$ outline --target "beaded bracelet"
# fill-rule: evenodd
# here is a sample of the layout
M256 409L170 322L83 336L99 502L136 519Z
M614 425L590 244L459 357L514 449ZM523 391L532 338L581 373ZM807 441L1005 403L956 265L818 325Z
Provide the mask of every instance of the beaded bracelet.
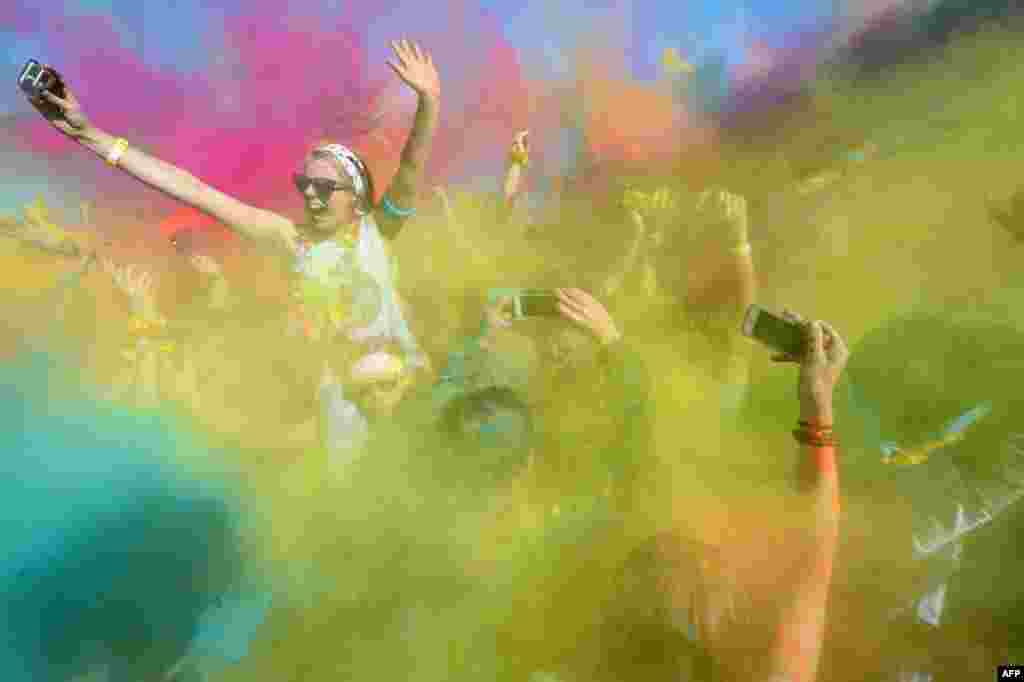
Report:
M818 447L834 447L837 443L833 433L832 425L815 421L800 420L798 423L798 428L792 432L795 439L802 444Z
M804 428L800 428L792 431L794 437L800 444L818 447L834 447L838 445L838 441L834 437L831 431L817 431Z

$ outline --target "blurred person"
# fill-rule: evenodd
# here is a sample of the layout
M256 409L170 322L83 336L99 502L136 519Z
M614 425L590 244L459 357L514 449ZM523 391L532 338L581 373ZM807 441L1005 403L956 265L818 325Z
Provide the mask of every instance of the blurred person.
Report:
M787 522L759 512L750 538L771 536L777 547L784 539L785 555L772 562L787 565L783 570L747 560L755 547L732 539L730 546L716 547L684 541L674 532L643 533L665 525L644 526L628 519L637 511L598 494L565 492L554 510L544 497L520 493L518 503L506 508L504 521L489 533L485 580L493 580L504 571L514 570L514 601L497 605L498 654L509 679L595 680L648 680L815 679L824 638L825 615L839 524L839 494L832 429L832 394L849 354L840 336L823 323L803 323L809 351L802 358L777 358L800 363L799 398L801 423L794 434L802 446L806 474L798 480L800 532L768 524ZM547 454L545 441L539 438L533 455L527 459L529 488L544 484L535 476ZM601 456L583 444L584 456ZM763 579L768 570L780 583Z
M479 335L468 337L451 353L434 392L434 404L442 407L447 401L471 391L496 386L522 391L536 411L540 432L545 435L544 462L538 462L553 489L588 490L599 495L612 491L625 492L632 474L644 468L635 458L643 459L650 420L645 371L637 349L626 341L608 310L594 297L580 289L558 289L551 292L556 298L558 317L512 320L510 298L500 298L487 304Z
M494 386L511 388L524 393L531 386L537 370L537 345L522 324L513 324L511 317L512 300L506 296L484 302L482 320L463 331L470 332L451 345L433 391L433 400L436 408L441 409L452 398L477 390ZM479 304L474 296L473 303Z
M318 673L354 679L384 677L391 679L514 679L500 675L507 665L497 654L494 640L495 624L503 606L515 598L504 580L515 571L501 571L504 555L499 537L509 534L520 516L534 443L530 408L514 390L490 388L470 392L449 402L443 412L418 429L373 428L367 445L376 454L352 461L343 477L333 477L322 490L322 509L303 528L302 546L310 548L314 566L301 586L310 593L309 607L291 612L274 624L275 651L262 656L259 669L287 679L299 674L316 677Z
M800 357L775 356L774 360L799 363L798 396L800 422L793 433L801 447L800 475L789 486L799 493L792 511L777 515L771 506L757 509L756 518L741 521L741 513L730 508L729 534L720 540L691 538L688 530L660 530L651 541L641 544L619 577L622 603L613 603L606 632L609 679L630 679L642 674L645 678L717 680L721 679L816 680L824 641L826 617L840 520L833 396L849 354L841 337L828 325L785 313L790 320L803 326L806 351ZM697 649L693 656L681 656L687 649L684 640ZM721 491L742 500L745 493ZM689 669L673 668L673 660ZM646 642L638 638L646 631Z
M626 338L607 309L592 295L579 289L558 289L558 309L564 321L555 325L542 343L540 412L545 434L545 458L553 467L556 478L573 488L595 475L586 485L595 485L594 492L628 496L637 476L645 473L649 465L650 427L649 382L639 349Z
M209 186L186 172L163 162L93 126L83 112L74 94L67 88L65 100L44 92L45 101L32 102L57 130L148 185L214 217L234 231L264 245L287 259L299 277L319 277L332 272L357 269L365 272L381 291L382 299L378 314L366 327L345 330L357 344L383 337L397 339L412 358L419 354L395 298L390 261L383 239L394 238L414 211L411 207L428 156L430 144L439 119L440 81L430 56L414 43L401 41L392 44L398 60L388 64L419 97L419 107L394 180L375 207L373 181L363 161L352 151L338 144L319 145L304 159L302 172L295 175L295 185L305 200L306 220L301 226L280 215L249 206ZM59 113L50 113L45 104L57 107Z
M127 412L97 403L60 368L61 359L23 351L3 363L0 397L6 422L0 432L8 475L0 485L8 511L1 514L5 547L0 562L0 626L5 634L0 651L5 678L17 682L99 680L200 682L219 669L246 656L250 641L262 622L270 597L245 549L250 528L244 509L219 481L198 479L186 472L178 458L186 449L199 460L212 457L200 444L172 432L174 425L150 412Z
M334 361L335 368L328 369L320 386L321 418L321 431L334 471L340 474L365 451L374 430L406 430L412 433L430 427L427 418L415 413L424 399L418 393L427 383L427 376L406 364L399 348L393 346L382 348L350 360ZM344 372L340 378L334 378L334 371Z
M743 316L758 295L758 283L751 242L747 201L742 197L718 187L701 192L695 205L696 213L682 213L681 220L693 221L693 225L683 225L668 236L665 248L655 256L655 267L661 275L657 278L674 298L675 305L667 309L670 317L652 316L652 334L659 337L665 324L687 333L684 351L688 362L708 368L721 385L720 399L723 411L735 414L745 401L749 380L751 345L739 333Z

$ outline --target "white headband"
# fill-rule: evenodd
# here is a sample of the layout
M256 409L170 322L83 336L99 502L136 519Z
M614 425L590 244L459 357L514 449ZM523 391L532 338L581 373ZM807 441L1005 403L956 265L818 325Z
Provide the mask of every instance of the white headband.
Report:
M332 143L315 148L313 154L324 153L328 154L340 162L346 173L352 179L357 196L363 199L367 198L368 187L366 169L364 164L354 152L340 144Z

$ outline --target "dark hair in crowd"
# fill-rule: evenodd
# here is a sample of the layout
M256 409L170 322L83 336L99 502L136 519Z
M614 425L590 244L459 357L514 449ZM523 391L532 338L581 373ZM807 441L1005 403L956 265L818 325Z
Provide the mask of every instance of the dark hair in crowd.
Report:
M518 393L511 388L492 386L468 393L452 400L443 410L438 423L439 430L457 455L454 471L464 472L459 476L470 477L496 486L514 478L526 468L533 438L533 420L530 408ZM505 425L496 422L502 413L512 413L522 419L517 424ZM499 447L489 447L491 441Z

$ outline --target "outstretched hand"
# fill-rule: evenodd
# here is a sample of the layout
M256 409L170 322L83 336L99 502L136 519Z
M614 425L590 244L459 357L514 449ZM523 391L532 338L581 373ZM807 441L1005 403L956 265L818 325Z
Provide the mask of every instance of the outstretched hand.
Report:
M746 198L718 188L704 191L700 196L696 209L723 221L729 230L728 240L738 244L742 244L748 242L748 215Z
M419 96L440 99L440 78L431 56L416 43L408 40L398 40L391 43L396 59L395 61L388 61L388 64L404 83L414 90Z
M202 254L191 254L188 258L190 265L198 272L205 275L213 277L218 277L222 275L222 269L216 259L208 255Z
M90 127L90 123L73 92L64 84L64 97L60 98L50 92L43 92L38 98L28 97L29 101L33 106L50 124L64 135L74 138L82 136Z
M105 258L102 262L103 270L111 276L118 289L128 297L132 308L133 314L155 316L155 280L152 272L135 265L117 265Z
M610 345L621 339L621 335L610 313L598 300L582 289L556 289L559 302L559 310L564 317L589 331L604 345Z
M525 130L519 132L514 136L510 151L510 156L514 158L528 158L530 149L529 136L529 131Z

